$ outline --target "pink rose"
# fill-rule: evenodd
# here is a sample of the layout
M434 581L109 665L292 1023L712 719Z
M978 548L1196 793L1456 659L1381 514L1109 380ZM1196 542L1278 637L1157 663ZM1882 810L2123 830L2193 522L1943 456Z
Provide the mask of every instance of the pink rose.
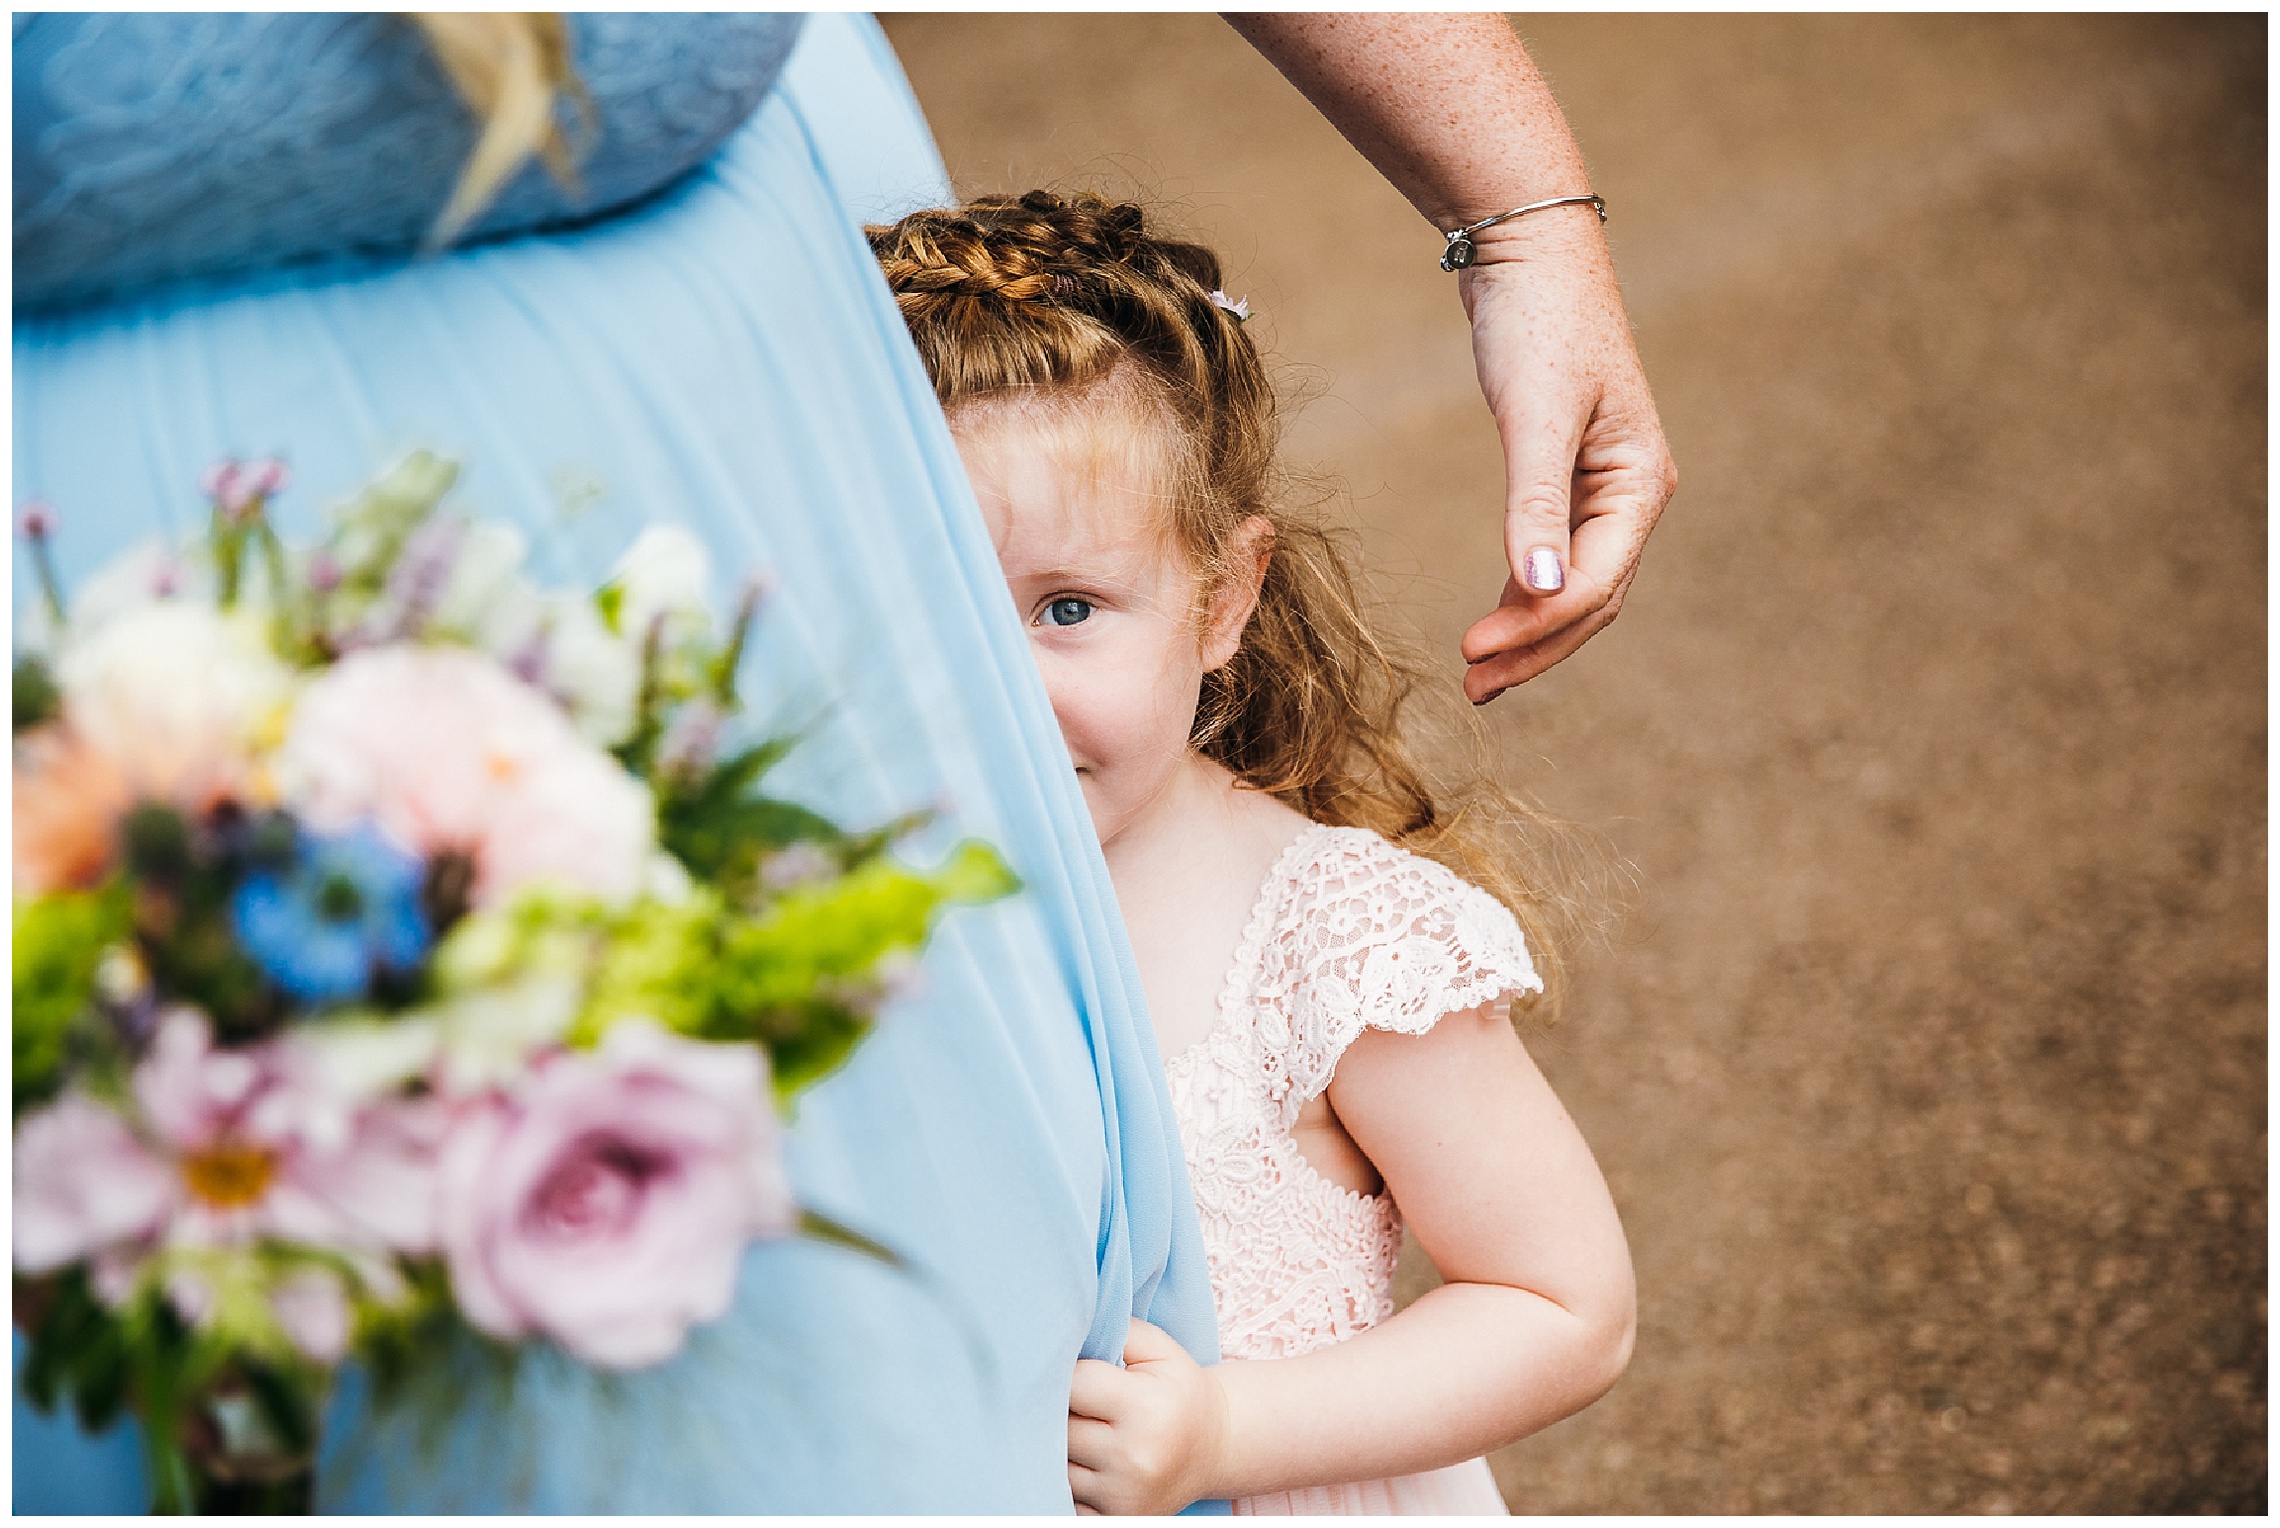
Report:
M474 859L474 904L490 906L527 883L549 880L618 901L638 893L655 834L650 792L611 757L580 736L560 706L491 659L473 650L392 645L351 652L309 685L296 706L277 766L286 797L318 828L334 833L368 817L404 846L423 855L456 850Z
M632 1369L661 1361L678 1350L688 1326L720 1317L730 1306L742 1251L749 1240L790 1232L798 1214L783 1170L763 1055L750 1046L705 1044L672 1036L644 1020L617 1023L593 1053L559 1052L541 1060L517 1095L470 1107L443 1146L440 1230L460 1311L476 1327L505 1340L543 1333L587 1363Z

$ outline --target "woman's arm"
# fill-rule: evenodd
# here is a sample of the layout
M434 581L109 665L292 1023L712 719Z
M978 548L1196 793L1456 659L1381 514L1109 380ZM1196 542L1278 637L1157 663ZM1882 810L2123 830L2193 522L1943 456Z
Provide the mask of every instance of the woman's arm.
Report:
M1366 1032L1342 1057L1329 1094L1342 1123L1375 1165L1446 1282L1376 1330L1300 1358L1196 1366L1170 1341L1137 1324L1127 1368L1080 1364L1071 1402L1072 1490L1095 1510L1166 1511L1194 1500L1401 1474L1452 1464L1515 1441L1592 1403L1616 1381L1629 1356L1635 1299L1628 1253L1613 1205L1587 1147L1507 1022L1489 1012L1448 1015L1422 1037Z
M1645 540L1676 486L1676 473L1633 345L1604 240L1590 207L1570 206L1530 214L1476 234L1480 262L1454 278L1472 324L1476 369L1504 445L1507 466L1506 547L1512 574L1498 607L1466 632L1467 694L1480 703L1554 665L1615 617L1636 571ZM1552 95L1506 22L1496 14L1276 14L1230 15L1230 24L1278 68L1431 223L1445 231L1545 198L1591 190L1580 154ZM1429 240L1420 238L1420 260L1438 258Z

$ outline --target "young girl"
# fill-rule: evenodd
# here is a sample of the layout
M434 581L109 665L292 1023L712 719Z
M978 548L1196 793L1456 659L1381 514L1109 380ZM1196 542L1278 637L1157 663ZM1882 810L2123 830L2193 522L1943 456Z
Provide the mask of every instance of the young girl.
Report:
M1543 989L1522 925L1533 899L1467 812L1431 789L1394 728L1408 676L1370 637L1334 543L1278 501L1273 397L1260 359L1209 250L1149 234L1139 207L1037 192L910 216L871 237L945 408L1023 619L1112 872L1169 1074L1210 1264L1225 1362L1202 1368L1162 1332L1135 1321L1123 1366L1081 1360L1070 1399L1069 1480L1080 1511L1158 1513L1225 1496L1246 1512L1503 1512L1483 1455L1587 1406L1615 1382L1631 1349L1633 1281L1617 1217L1590 1153L1507 1022L1507 1003ZM1446 1280L1396 1316L1390 1287L1405 1222Z

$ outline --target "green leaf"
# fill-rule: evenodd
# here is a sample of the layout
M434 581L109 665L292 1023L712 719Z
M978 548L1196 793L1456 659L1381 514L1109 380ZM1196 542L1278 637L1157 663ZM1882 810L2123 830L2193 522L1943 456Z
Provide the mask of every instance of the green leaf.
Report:
M625 591L622 583L614 580L599 587L594 593L593 600L596 609L609 633L614 636L621 635L620 626Z
M719 762L690 785L660 781L659 840L695 876L738 896L751 892L763 856L795 843L812 842L839 848L848 839L830 820L797 804L752 793L756 783L797 745L797 736L781 736L762 741Z
M28 655L16 659L12 668L12 731L19 733L52 719L61 713L61 695L45 663L37 656Z
M871 1026L867 1011L882 960L921 949L937 912L949 902L976 902L1004 895L1017 884L997 856L983 845L969 842L933 875L921 875L881 858L859 866L836 881L787 891L759 916L730 923L722 932L711 978L717 1006L705 1032L712 1039L757 1039L770 1053L776 1096L784 1102L840 1067Z
M899 1270L908 1266L905 1259L890 1249L855 1230L812 1210L803 1208L797 1226L798 1234L833 1245L849 1249Z
M299 1455L313 1447L317 1430L316 1399L306 1377L291 1375L269 1364L241 1361L239 1368L262 1416L287 1454Z
M816 1005L799 1015L798 1030L787 1038L763 1042L769 1053L771 1090L779 1106L788 1105L797 1095L832 1074L849 1059L853 1051L872 1027L868 1019L850 1010L826 1005Z
M979 840L965 840L954 849L950 859L934 876L938 891L946 902L968 905L984 904L1014 893L1021 889L1021 882L991 846Z
M332 546L341 574L340 590L350 595L372 595L382 587L406 540L433 511L454 484L460 471L457 463L423 450L415 451L366 486L355 498L336 512Z
M129 1354L120 1320L96 1297L84 1268L75 1266L32 1286L19 1279L18 1289L32 1289L38 1300L38 1315L31 1325L23 1385L26 1396L38 1410L49 1413L68 1400L83 1427L91 1433L106 1430L122 1412L128 1392Z
M125 886L116 882L96 891L58 893L15 904L13 926L12 1112L16 1112L53 1094L58 1083L70 1030L92 1001L95 975L105 950L128 934L132 906Z
M718 931L725 911L717 895L701 888L682 904L643 900L611 927L589 987L586 1002L569 1038L575 1044L591 1044L615 1020L639 1013L683 1034L702 1035L707 1030L714 997L711 973L718 960Z

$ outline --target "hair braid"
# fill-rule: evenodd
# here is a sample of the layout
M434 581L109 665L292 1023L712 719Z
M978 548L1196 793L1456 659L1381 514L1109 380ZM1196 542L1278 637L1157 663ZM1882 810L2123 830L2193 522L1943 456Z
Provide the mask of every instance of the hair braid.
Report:
M1402 713L1420 693L1426 666L1371 631L1344 540L1293 505L1276 457L1280 422L1266 367L1245 325L1211 299L1224 280L1218 257L1205 246L1150 233L1143 208L1082 192L1066 196L1040 190L916 213L866 233L947 412L1020 403L1113 402L1158 429L1174 486L1170 511L1175 541L1198 571L1198 616L1232 575L1238 529L1254 515L1267 518L1275 534L1257 605L1234 659L1206 676L1191 743L1250 787L1269 792L1317 822L1367 827L1480 883L1515 911L1553 979L1559 954L1543 937L1550 881L1531 872L1546 820L1480 772L1472 786L1452 791L1431 782L1401 732Z

